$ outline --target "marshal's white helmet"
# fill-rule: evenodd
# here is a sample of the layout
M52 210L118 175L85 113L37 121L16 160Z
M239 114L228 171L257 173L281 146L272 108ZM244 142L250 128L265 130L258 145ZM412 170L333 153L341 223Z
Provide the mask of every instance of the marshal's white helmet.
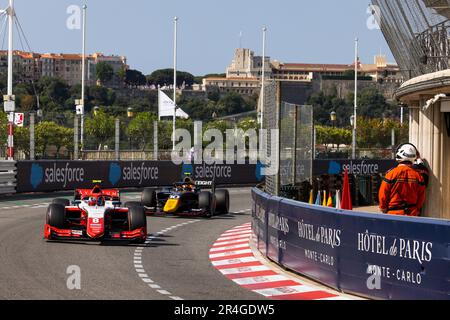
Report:
M410 162L414 163L417 159L417 151L416 147L411 144L403 144L398 150L396 156L396 161L400 163L403 162Z

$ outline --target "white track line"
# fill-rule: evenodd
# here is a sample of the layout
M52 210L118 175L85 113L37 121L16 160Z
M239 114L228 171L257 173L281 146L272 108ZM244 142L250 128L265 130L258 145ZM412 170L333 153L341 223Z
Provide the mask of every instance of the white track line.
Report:
M145 241L145 245L137 247L134 252L133 261L134 267L140 279L145 283L152 289L153 289L160 294L164 296L168 296L169 299L176 300L184 300L177 296L172 295L169 291L165 290L151 279L147 275L142 262L142 253L144 249L144 246L148 246L152 241L165 234L178 228L194 223L201 221L199 220L192 220L187 222L186 222L175 225L162 230L154 235L149 235Z

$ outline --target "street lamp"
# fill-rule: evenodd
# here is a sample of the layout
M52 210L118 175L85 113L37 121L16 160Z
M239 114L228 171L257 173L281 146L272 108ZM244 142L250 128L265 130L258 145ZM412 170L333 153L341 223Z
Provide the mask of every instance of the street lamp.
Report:
M130 121L134 116L134 109L131 107L130 106L127 110L127 117ZM129 136L128 135L129 147L130 152L132 149L131 137Z
M334 111L333 110L330 114L330 119L332 123L332 124L334 128L337 120L337 113Z
M352 129L352 159L356 159L356 125L355 121L356 117L357 116L353 115L350 118L350 122Z
M134 109L131 107L130 106L127 110L127 117L130 119L134 117Z

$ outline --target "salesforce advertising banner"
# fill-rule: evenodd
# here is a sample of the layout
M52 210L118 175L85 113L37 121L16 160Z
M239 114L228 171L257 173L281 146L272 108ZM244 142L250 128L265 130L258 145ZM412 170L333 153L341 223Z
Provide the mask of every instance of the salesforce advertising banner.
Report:
M343 174L346 168L350 175L363 176L367 176L374 175L383 174L397 165L396 161L392 160L374 160L368 159L366 160L314 160L313 167L313 175L316 176L324 174Z
M71 190L78 188L92 188L92 180L102 180L102 187L111 188L155 186L178 178L178 167L169 162L137 161L133 162L85 161L36 161L32 162L25 161L17 163L17 192L43 192L48 191Z
M196 181L215 181L217 185L228 185L232 184L239 185L247 185L245 184L255 185L263 181L264 177L261 174L262 165L258 164L257 165L245 164L209 164L204 163L202 164L185 164L181 166L182 170L181 175L188 174Z
M278 208L278 214L268 218L267 229L259 232L269 234L265 244L269 247L267 253L273 260L286 267L344 292L358 294L369 297L384 299L450 299L450 253L448 249L450 242L450 222L431 219L403 217L343 211L269 197L258 190L253 190L253 198L260 204L265 203L268 210L275 204ZM254 223L264 227L260 222L254 214Z
M267 208L268 198L259 195L258 192L262 194L260 191L256 190L252 194L253 201L252 214L253 219L252 226L253 231L256 238L256 244L257 248L262 254L267 255L267 242L268 244L267 235L267 221L268 215L266 211Z
M225 185L256 184L264 178L259 175L260 167L256 165L176 165L169 161L19 161L17 165L17 192L41 192L67 190L73 190L79 188L92 188L92 180L102 180L102 187L109 188L139 187L170 186L175 182L181 181L187 173L196 180L203 181L211 181L215 178L217 184Z

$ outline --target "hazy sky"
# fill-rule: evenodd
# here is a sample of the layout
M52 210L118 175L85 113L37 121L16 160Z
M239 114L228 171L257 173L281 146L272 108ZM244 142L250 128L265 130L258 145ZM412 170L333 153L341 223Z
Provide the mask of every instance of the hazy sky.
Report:
M354 54L354 37L360 38L360 56L363 62L372 63L374 55L380 52L388 55L390 62L394 61L380 30L370 30L367 26L369 1L353 0L278 0L274 1L258 0L126 0L15 0L16 11L33 51L63 53L81 52L81 30L69 30L65 24L70 15L65 12L70 5L88 4L88 52L100 52L127 56L129 65L147 74L159 68L171 68L173 63L173 16L179 16L179 69L198 75L209 73L222 73L230 63L235 48L239 46L239 35L242 30L242 47L251 48L257 54L262 54L262 27L267 25L267 54L273 59L286 62L325 63L352 63ZM6 7L8 1L0 0L1 7ZM21 49L19 41L16 49Z

